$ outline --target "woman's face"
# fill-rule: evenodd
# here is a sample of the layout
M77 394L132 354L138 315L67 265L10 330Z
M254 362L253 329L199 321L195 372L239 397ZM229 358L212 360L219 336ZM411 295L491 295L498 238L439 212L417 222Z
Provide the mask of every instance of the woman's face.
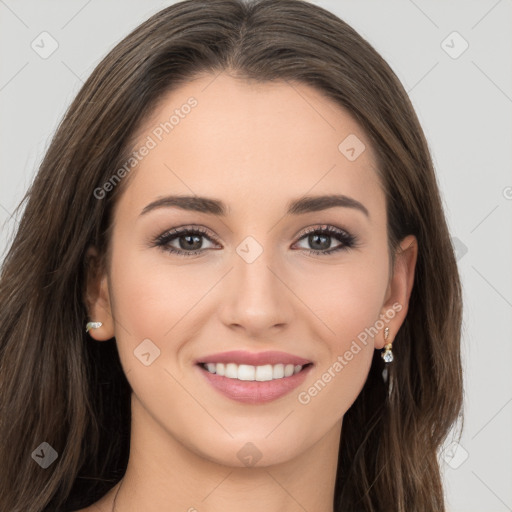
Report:
M260 457L259 466L293 459L326 436L338 440L343 416L363 388L375 349L384 346L384 327L388 327L392 341L406 313L416 253L390 277L387 239L385 197L375 170L375 156L363 131L346 112L308 85L281 82L256 84L222 75L205 75L168 94L137 134L137 163L116 206L108 275L101 281L91 317L105 325L92 335L101 340L115 335L123 367L133 391L132 415L147 432L158 430L205 459L233 466L248 464L245 455ZM310 364L293 376L283 376L287 365L295 365L294 356ZM272 358L250 359L269 351L281 352ZM213 374L198 364L208 360ZM222 352L239 351L237 355L222 356Z

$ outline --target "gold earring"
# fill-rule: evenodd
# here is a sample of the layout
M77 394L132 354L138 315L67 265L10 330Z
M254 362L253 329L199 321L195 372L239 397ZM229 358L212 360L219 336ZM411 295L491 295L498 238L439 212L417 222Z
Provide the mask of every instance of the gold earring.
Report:
M392 343L390 342L391 343L386 343L384 347L384 352L381 353L381 357L383 358L386 363L390 363L393 361L394 357L392 351ZM389 329L387 326L384 330L384 338L386 341L389 335Z
M103 325L102 322L88 322L86 325L86 332L87 332L91 329L96 329L102 326Z

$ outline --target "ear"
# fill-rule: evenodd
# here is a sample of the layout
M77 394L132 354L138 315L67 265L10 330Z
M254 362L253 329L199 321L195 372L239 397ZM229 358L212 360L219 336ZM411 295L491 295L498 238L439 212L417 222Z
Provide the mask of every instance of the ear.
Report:
M102 323L101 327L89 330L89 335L94 339L98 341L103 341L111 339L114 335L114 324L111 309L111 305L107 274L103 264L96 248L91 246L87 249L86 256L86 286L84 298L88 313L89 320Z
M413 288L415 269L418 252L418 246L416 237L412 235L408 235L401 242L395 254L395 262L392 276L390 278L383 305L380 318L385 319L385 327L389 327L389 335L386 341L384 338L384 327L375 340L375 349L382 349L386 343L392 343L406 316L408 310L409 300Z

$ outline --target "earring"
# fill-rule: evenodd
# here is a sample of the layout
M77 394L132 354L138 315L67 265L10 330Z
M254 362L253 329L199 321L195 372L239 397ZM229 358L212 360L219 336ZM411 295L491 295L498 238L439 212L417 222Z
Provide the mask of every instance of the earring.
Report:
M382 373L382 377L385 384L388 380L388 368L389 364L393 361L394 357L392 351L392 343L386 343L384 347L385 351L381 353L381 356L384 360L386 364ZM384 330L384 339L387 340L389 333L389 329L387 326ZM391 380L388 389L388 396L391 396L391 391L393 386L393 382Z
M102 326L103 325L102 322L88 322L86 325L86 332L87 332L91 329L96 329Z
M381 353L381 357L383 358L386 363L390 363L393 361L394 357L392 351L392 343L390 342L391 343L386 343L384 347L385 351ZM389 335L389 329L387 326L384 330L384 338L386 341Z

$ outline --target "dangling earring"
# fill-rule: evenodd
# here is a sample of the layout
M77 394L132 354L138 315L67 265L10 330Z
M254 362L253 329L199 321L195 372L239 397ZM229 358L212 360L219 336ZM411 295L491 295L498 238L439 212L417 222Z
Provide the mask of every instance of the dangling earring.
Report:
M390 363L393 361L394 357L392 351L392 343L386 343L384 347L385 351L381 353L381 357L383 358L386 363ZM389 335L389 329L387 326L384 330L384 338L386 341Z
M393 361L394 357L391 349L392 347L392 343L386 343L384 347L385 351L381 353L381 356L384 360L386 364L384 369L382 373L382 377L385 384L388 380L388 365ZM384 331L384 339L387 340L389 333L389 329L387 326ZM392 383L391 381L388 390L388 397L391 393Z
M102 326L103 325L102 322L88 322L86 325L86 332L87 332L91 329L96 329Z

